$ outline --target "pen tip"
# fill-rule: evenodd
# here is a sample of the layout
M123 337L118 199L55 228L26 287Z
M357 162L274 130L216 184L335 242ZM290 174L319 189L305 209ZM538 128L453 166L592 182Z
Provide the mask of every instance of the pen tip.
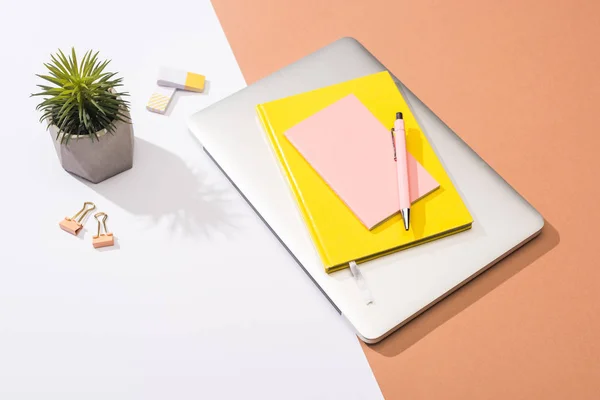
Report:
M396 115L396 119L403 119L403 115L402 112L397 112Z
M408 231L410 227L410 208L403 208L405 209L401 209L401 214L403 218L404 226L406 231Z

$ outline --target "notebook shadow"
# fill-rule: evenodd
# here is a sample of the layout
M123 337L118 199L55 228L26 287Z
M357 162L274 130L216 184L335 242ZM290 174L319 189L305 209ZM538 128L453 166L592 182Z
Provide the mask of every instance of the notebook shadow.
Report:
M98 184L94 184L81 180L88 186L102 196L108 199L140 219L151 224L167 224L172 233L187 236L200 236L208 237L217 232L226 235L234 231L238 217L232 210L231 202L234 201L236 193L227 185L222 182L212 183L208 182L206 173L192 170L179 156L140 138L135 138L134 165L132 169Z
M413 319L381 342L376 344L366 344L361 341L361 345L386 357L393 357L403 352L422 339L437 328L455 316L525 268L557 246L560 241L560 234L546 219L545 224L539 236L502 260L448 296L442 299L436 304Z

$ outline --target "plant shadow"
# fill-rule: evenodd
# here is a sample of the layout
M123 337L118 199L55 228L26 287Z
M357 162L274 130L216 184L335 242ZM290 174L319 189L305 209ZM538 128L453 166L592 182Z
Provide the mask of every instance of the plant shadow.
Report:
M153 224L166 224L173 233L189 236L201 235L208 238L214 233L219 232L226 235L236 228L234 222L238 217L233 211L232 203L236 197L230 186L221 181L214 183L207 182L207 173L192 170L179 156L140 138L135 138L134 157L134 165L132 169L98 184L82 181L96 192L118 205L128 212L146 220Z
M393 357L403 352L422 339L437 328L461 312L557 246L560 241L560 234L546 219L545 224L538 236L469 282L446 297L410 321L379 343L370 345L360 342L366 351L374 351L386 357Z

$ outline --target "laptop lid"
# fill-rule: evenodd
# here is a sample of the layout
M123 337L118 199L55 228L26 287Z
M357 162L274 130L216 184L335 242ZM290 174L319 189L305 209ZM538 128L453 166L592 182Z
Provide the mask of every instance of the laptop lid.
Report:
M544 222L541 215L399 81L394 78L428 139L474 218L473 227L468 231L371 261L359 267L375 301L369 305L365 303L349 269L331 274L326 274L290 189L257 118L255 108L258 104L386 70L360 43L351 38L343 38L191 116L187 124L210 156L314 282L352 325L361 339L369 343L377 342L445 296L526 242L540 232Z

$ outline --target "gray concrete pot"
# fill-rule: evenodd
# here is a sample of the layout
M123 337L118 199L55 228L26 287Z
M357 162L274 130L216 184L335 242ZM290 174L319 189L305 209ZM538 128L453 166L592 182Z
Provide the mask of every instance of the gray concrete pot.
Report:
M98 183L129 169L133 167L133 154L134 138L132 124L118 122L115 130L112 134L102 131L98 133L99 140L93 140L88 136L72 136L67 145L62 144L57 139L58 128L54 125L50 126L49 131L62 166L66 171L85 179L93 183Z

